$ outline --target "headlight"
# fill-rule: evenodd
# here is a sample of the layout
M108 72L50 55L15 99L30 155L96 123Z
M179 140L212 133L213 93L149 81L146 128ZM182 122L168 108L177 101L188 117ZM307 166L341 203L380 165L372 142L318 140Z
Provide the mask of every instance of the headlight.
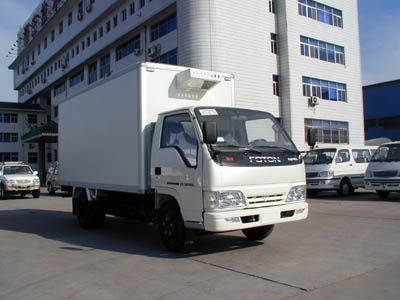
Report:
M7 184L15 184L16 182L16 180L9 179L5 179L4 182Z
M322 171L324 172L319 172L319 177L326 177L324 178L328 177L332 177L334 176L334 172L332 171Z
M40 184L40 180L38 179L33 179L33 184Z
M206 199L205 204L206 208L213 209L219 209L238 208L243 207L246 205L245 198L242 192L238 191L220 191L216 192L210 192L205 194Z
M286 201L287 202L301 201L305 201L306 197L306 186L304 185L300 185L302 186L298 186L292 187L287 196Z

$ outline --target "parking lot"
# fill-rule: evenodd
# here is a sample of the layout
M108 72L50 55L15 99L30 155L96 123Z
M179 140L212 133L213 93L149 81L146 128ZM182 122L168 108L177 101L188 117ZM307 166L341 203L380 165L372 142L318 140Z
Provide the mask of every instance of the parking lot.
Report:
M109 217L106 226L99 230L87 231L79 228L71 212L71 199L43 194L40 199L25 198L0 201L0 300L19 299L163 299L399 299L400 290L400 195L392 195L388 200L380 200L376 195L362 191L344 200L333 193L322 194L319 198L309 200L311 213L306 221L278 225L271 236L263 242L255 243L246 242L240 232L201 236L182 254L175 254L164 250L154 227L122 219Z

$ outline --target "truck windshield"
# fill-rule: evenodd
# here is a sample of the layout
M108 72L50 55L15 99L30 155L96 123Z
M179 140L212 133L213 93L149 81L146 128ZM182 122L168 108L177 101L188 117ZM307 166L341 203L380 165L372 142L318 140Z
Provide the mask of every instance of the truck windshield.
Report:
M26 166L5 166L3 170L5 176L6 175L17 175L22 174L20 175L27 174L31 174L33 173L30 167Z
M250 150L262 152L271 151L282 151L299 152L294 144L276 119L270 114L265 112L234 108L201 107L194 110L201 127L203 122L216 122L217 126L217 143L212 147L216 150L245 151Z
M383 145L378 148L371 160L371 161L376 162L383 162L400 161L400 144L390 144L388 145Z
M331 164L335 155L336 151L337 150L333 148L331 149L316 149L307 153L304 159L305 164L311 165L320 164Z

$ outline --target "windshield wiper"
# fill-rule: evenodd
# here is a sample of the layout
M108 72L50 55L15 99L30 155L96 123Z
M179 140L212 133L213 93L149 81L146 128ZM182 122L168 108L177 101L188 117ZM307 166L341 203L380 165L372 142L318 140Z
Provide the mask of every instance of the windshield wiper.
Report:
M263 147L272 149L276 148L274 149L279 149L291 152L292 153L298 155L300 154L300 152L295 150L280 146L265 145L261 146L254 146L260 148L265 148Z

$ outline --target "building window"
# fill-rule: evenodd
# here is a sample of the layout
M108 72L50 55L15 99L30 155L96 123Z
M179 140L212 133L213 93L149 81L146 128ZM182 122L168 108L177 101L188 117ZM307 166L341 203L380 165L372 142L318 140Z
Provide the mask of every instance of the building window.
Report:
M18 123L18 114L14 113L0 113L0 123Z
M55 37L55 33L54 28L51 32L51 41L54 42Z
M37 164L38 162L38 156L37 152L28 152L28 163L31 164Z
M44 49L47 49L47 38L48 37L44 38Z
M177 49L175 49L153 59L152 62L162 63L166 64L177 65Z
M82 70L80 71L74 75L70 77L69 83L70 81L70 86L71 88L76 85L80 83L84 80L84 70Z
M321 143L332 144L349 144L349 133L348 122L333 121L329 120L309 119L305 119L305 140L308 141L308 130L312 129L316 130L317 134L317 142Z
M85 48L85 41L82 41L81 44L81 46L82 52Z
M81 16L83 16L83 3L82 1L78 3L78 17Z
M123 9L121 14L122 16L122 21L125 21L127 17L127 10L125 9Z
M89 65L88 70L88 84L92 84L93 82L97 81L97 61Z
M335 82L306 77L303 77L303 96L309 97L313 96L321 98L325 100L338 101L347 102L347 88L346 84Z
M279 76L277 75L272 75L273 83L273 95L279 96Z
M50 163L52 162L52 154L50 150L48 153L47 151L47 162Z
M145 5L145 0L140 0L140 8L143 8Z
M298 11L299 15L303 16L334 26L343 28L343 22L342 11L320 3L312 0L298 0Z
M113 25L115 28L118 24L118 16L114 16L113 19Z
M107 54L100 58L100 78L103 78L109 75L110 73L110 54Z
M135 4L136 3L132 2L129 7L130 9L130 15L133 15L135 12Z
M59 24L59 34L62 34L63 32L63 22L62 20Z
M90 42L91 44L90 37L91 36L87 37L86 41L87 47L90 47Z
M271 52L275 54L277 54L278 50L277 39L277 34L273 33L271 33Z
M41 52L41 45L40 43L37 47L37 55L39 56Z
M151 42L152 42L173 31L177 29L177 25L176 12L168 17L157 23L151 26Z
M73 18L73 14L71 11L68 15L68 25L69 27L72 23Z
M79 46L78 44L75 48L76 55L79 55Z
M3 162L10 162L10 161L14 162L19 160L18 157L18 153L16 152L0 152L0 161Z
M0 143L17 143L18 141L18 133L0 133Z
M301 55L319 59L321 60L339 64L345 64L345 54L344 47L337 45L328 43L310 38L302 36L300 38L300 49Z
M99 38L102 38L103 36L103 29L102 25L99 29Z
M94 31L93 34L93 42L96 42L97 40L97 31Z
M75 55L75 48L72 48L71 53L71 54L72 59Z
M269 12L271 13L275 13L275 0L269 0Z
M130 40L122 45L116 48L116 61L118 61L123 58L133 53L135 49L140 49L141 47L140 35L139 35L134 38Z
M37 124L37 115L35 114L28 114L28 124Z
M64 82L60 84L54 88L54 97L55 97L65 92L65 84Z
M107 21L106 26L106 30L108 33L111 29L111 22L109 21Z

